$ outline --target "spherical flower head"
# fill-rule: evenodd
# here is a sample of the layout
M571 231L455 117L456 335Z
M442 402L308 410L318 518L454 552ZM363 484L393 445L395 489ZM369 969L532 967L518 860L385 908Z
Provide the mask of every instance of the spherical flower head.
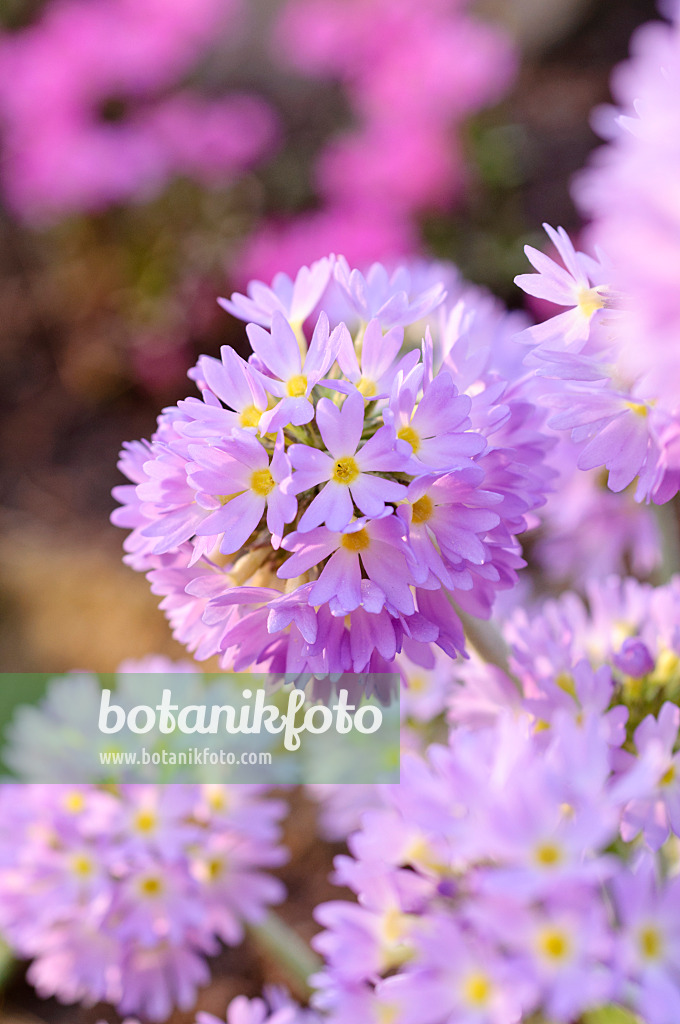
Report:
M521 562L515 536L526 527L525 514L542 502L548 476L540 469L546 447L535 429L542 419L517 382L509 394L496 366L513 364L504 351L510 332L497 329L505 314L501 310L477 323L474 293L456 334L443 308L445 285L457 278L445 267L388 270L376 264L363 274L338 257L301 270L295 279L276 278L270 290L259 282L226 305L241 317L254 316L245 329L253 350L247 362L225 347L220 360L202 356L194 373L202 395L164 412L150 445L133 449L120 464L136 486L117 491L126 506L116 521L134 527L134 568L147 570L180 639L202 657L219 652L224 667L263 667L275 672L386 671L398 653L437 644L450 658L464 651L464 637L452 599L474 614L488 615L496 591L513 585Z
M269 904L282 900L284 887L266 871L283 862L277 822L285 808L254 787L182 785L126 785L113 789L91 785L6 784L0 791L0 923L5 939L20 957L32 960L28 977L43 998L54 996L65 1002L110 1002L125 1012L156 1021L166 1020L174 1008L191 1009L198 988L211 978L206 957L217 953L220 941L232 945L241 941L245 922L260 920Z

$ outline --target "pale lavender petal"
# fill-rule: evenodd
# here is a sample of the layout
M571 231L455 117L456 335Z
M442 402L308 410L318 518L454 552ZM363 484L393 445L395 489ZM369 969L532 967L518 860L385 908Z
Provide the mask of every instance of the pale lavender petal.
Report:
M459 395L448 372L441 372L426 388L413 416L412 425L420 436L431 436L461 428L467 419L471 406L471 399L466 395Z
M396 357L403 343L403 329L397 327L393 328L383 335L379 321L375 319L370 321L366 328L362 344L361 365L363 376L374 381L378 381L388 369Z
M277 576L281 579L288 579L295 578L324 560L333 551L337 548L337 536L325 528L321 527L302 535L298 532L291 534L283 540L282 547L289 551L293 545L299 545L297 551L277 570Z
M381 471L386 472L404 470L409 460L396 447L396 436L392 427L383 426L359 449L355 457L357 464L362 471Z
M292 522L297 512L297 501L293 494L284 493L281 489L277 488L269 494L267 501L267 525L272 535L272 544L275 549L279 547L284 530L284 525Z
M321 398L316 408L316 421L327 449L336 458L355 454L360 440L364 422L364 401L361 395L355 391L346 398L340 410L329 398Z
M291 446L288 453L292 466L298 471L293 474L292 481L292 491L297 494L330 479L333 468L333 461L327 454L316 449L297 444Z
M265 508L265 498L249 490L226 502L222 508L207 518L197 532L197 536L203 536L224 533L224 537L219 550L225 554L234 553L242 546L259 523Z
M360 557L368 576L383 590L389 603L404 614L409 615L415 611L413 596L409 586L412 581L406 569L406 564L398 551L392 546L372 538L369 547L361 551Z
M312 606L326 603L333 597L337 598L345 613L349 613L358 607L361 602L361 576L359 560L356 554L341 547L332 556L324 568L319 579L310 592L309 602Z
M314 417L314 408L307 398L301 397L285 397L271 410L263 414L260 420L260 429L262 433L273 433L285 428L288 424L303 425L311 421Z
M382 478L361 474L350 486L351 495L354 501L363 514L370 517L379 516L385 508L385 502L396 502L406 497L407 488L399 483Z
M361 374L353 341L348 330L342 334L336 358L339 366L343 374L351 381L355 383L359 381Z
M325 522L329 530L339 531L345 528L351 520L353 507L349 491L346 485L335 484L331 480L314 499L300 520L299 531L305 533Z
M246 330L253 350L263 364L275 376L284 381L295 375L301 374L302 367L300 351L297 339L289 323L279 311L273 311L271 334L256 324L248 324Z

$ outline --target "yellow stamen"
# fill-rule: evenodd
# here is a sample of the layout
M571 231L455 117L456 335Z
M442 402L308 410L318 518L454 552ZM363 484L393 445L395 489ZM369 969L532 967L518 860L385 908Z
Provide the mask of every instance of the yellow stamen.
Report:
M259 496L265 497L269 495L276 485L269 469L265 469L256 470L252 473L250 486L252 491Z
M412 447L414 454L417 453L421 446L421 441L419 436L412 426L405 426L400 429L397 434L398 438L407 442Z
M377 392L377 387L374 381L371 380L362 376L357 386L357 388L362 395L367 398L372 398Z
M583 316L589 319L596 312L605 307L605 301L595 288L581 288L577 295L577 304L579 309Z
M83 878L89 877L93 872L94 866L92 860L84 854L75 854L71 861L71 866L73 871L76 876Z
M153 831L156 826L157 820L155 813L150 808L138 811L133 820L134 827L140 832L147 833Z
M569 955L571 948L569 938L561 929L548 927L541 932L538 941L538 947L540 952L549 960L558 961L566 959Z
M463 995L468 1004L474 1007L483 1007L489 1004L492 993L493 986L488 976L480 972L475 972L468 976L463 987Z
M223 860L216 858L212 858L206 862L206 873L209 881L216 881L223 873L225 869L225 864Z
M82 793L78 791L73 791L65 796L63 803L65 809L70 813L77 814L83 810L85 805L85 799Z
M562 859L562 852L560 848L556 843L548 842L543 842L538 845L535 850L534 855L536 863L545 867L553 867L560 863Z
M289 397L300 397L306 395L307 385L307 378L303 375L294 375L287 381L287 389Z
M355 532L343 534L341 541L341 546L347 550L354 552L358 552L364 550L370 546L370 538L365 528Z
M140 880L138 887L141 894L151 896L157 895L161 892L163 887L160 879L156 877L152 876Z
M557 686L570 696L576 699L575 683L572 675L567 672L561 672L555 679Z
M663 787L670 786L674 781L676 777L676 767L674 763L672 763L667 770L662 776L659 781L659 785Z
M333 467L332 476L333 481L342 484L349 485L355 481L360 474L360 470L354 458L348 456L336 460Z
M647 926L640 929L638 936L639 947L642 955L645 959L656 960L661 957L663 945L661 934L657 928L653 926Z
M425 494L414 503L412 507L412 520L414 524L420 524L428 522L433 515L434 509L433 502L429 496Z
M627 408L631 410L636 415L642 418L647 418L649 410L648 407L645 403L639 403L627 401L625 404Z
M251 404L242 410L240 414L239 421L243 428L255 427L258 425L261 415L261 413L256 406Z

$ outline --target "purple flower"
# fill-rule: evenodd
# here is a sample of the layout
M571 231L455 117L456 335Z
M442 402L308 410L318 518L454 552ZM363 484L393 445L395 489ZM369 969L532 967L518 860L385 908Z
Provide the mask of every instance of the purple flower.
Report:
M412 557L399 518L385 511L382 516L371 520L359 519L340 532L320 527L304 533L296 532L286 537L283 547L294 552L277 573L282 579L290 579L301 575L324 559L328 560L318 580L311 589L308 600L312 607L329 602L331 610L339 614L347 614L362 605L370 612L378 613L386 603L399 612L408 615L416 611L409 585L413 582L413 571L409 562ZM368 579L362 581L362 567Z
M364 402L361 396L355 393L348 396L339 410L329 399L321 398L316 409L316 421L328 454L317 449L300 445L292 445L288 453L295 472L292 479L291 489L298 494L328 481L311 503L300 520L299 529L304 533L325 522L329 530L337 532L345 528L353 516L353 501L364 515L375 517L382 515L386 502L395 502L406 495L405 485L379 476L370 475L372 471L392 472L404 469L407 461L395 448L393 431L387 426L378 429L368 441L359 448L364 426Z
M677 705L666 702L661 709L656 720L651 714L643 720L635 731L634 738L640 760L647 763L657 782L645 796L633 799L626 805L622 825L622 835L629 842L642 830L649 846L656 851L661 847L672 830L676 835L680 835L680 754L674 753L680 726L680 710Z
M290 423L299 426L310 422L314 417L314 406L309 399L312 389L326 373L335 359L346 328L341 324L330 334L328 318L323 312L319 315L309 348L303 361L298 340L290 324L276 309L272 315L271 334L256 324L249 324L247 331L253 350L263 368L270 376L260 373L260 380L268 392L281 400L274 409L262 416L260 423L261 430L268 433L277 431Z
M452 599L472 615L488 616L497 591L512 587L523 564L516 536L527 527L529 513L540 505L553 472L543 466L549 443L541 432L545 414L535 406L520 362L509 349L511 333L506 314L470 289L457 314L440 307L444 286L461 289L452 268L421 266L392 275L374 266L366 277L347 275L347 285L381 315L359 325L336 283L323 293L331 314L315 308L305 322L289 322L271 297L271 332L254 322L246 328L255 350L247 363L225 348L220 361L203 357L192 374L202 390L202 400L188 400L163 413L151 443L126 450L120 464L135 485L118 491L126 509L114 518L133 531L126 545L131 566L147 573L178 638L201 658L218 654L224 668L258 667L290 673L386 670L400 652L420 664L433 643L451 658L464 651L464 633ZM399 358L402 326L383 329L385 320L420 316L433 309L421 347ZM315 274L300 277L300 309L315 290Z
M210 980L206 957L218 952L218 938L232 945L242 940L244 921L258 920L267 905L283 898L282 885L266 872L283 861L277 824L284 807L251 787L153 786L122 786L114 793L94 786L4 785L0 791L3 824L0 830L0 927L18 955L32 960L28 977L43 998L55 995L63 1001L108 1001L124 1013L135 1013L152 1020L165 1020L175 1007L189 1009L195 1001L197 987Z
M544 228L564 263L563 268L538 250L530 246L525 246L525 254L539 274L525 274L515 277L515 283L528 294L561 306L570 307L568 311L552 318L541 325L529 328L525 333L534 342L542 343L562 340L566 348L578 351L589 338L592 319L606 306L606 291L603 279L605 272L596 261L575 249L563 228L554 229L545 223Z
M267 526L275 548L279 546L285 525L295 518L297 503L294 497L282 489L281 484L290 474L290 463L283 446L283 436L279 435L271 461L267 452L261 443L245 431L235 429L229 439L224 441L221 448L192 445L188 449L193 461L187 468L188 481L196 490L197 498L210 513L196 530L197 537L210 537L221 536L220 551L226 554L239 550L257 527L267 509Z
M404 378L397 377L389 407L385 412L386 422L394 426L398 439L404 442L402 449L410 454L410 471L414 473L426 473L432 470L464 469L471 466L470 457L478 455L485 449L485 441L478 435L468 430L471 424L468 417L471 407L471 399L466 395L459 395L449 374L443 371L430 384L423 384L423 395L420 401L415 401L422 382L423 366L417 366Z
M322 258L308 267L302 266L293 280L283 273L276 274L270 287L259 281L253 281L248 286L248 295L233 293L230 300L221 298L217 301L227 312L248 323L254 323L266 328L271 328L274 312L278 311L292 324L300 327L317 306L330 281L333 270L333 258Z

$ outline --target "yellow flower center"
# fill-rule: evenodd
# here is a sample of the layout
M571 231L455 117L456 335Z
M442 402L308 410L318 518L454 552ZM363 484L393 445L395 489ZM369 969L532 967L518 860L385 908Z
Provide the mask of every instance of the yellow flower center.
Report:
M562 852L560 848L556 843L548 842L543 842L538 845L535 850L535 860L538 865L545 867L553 867L560 863L562 859Z
M251 476L251 490L259 496L265 497L269 495L276 485L269 469L261 469L253 472Z
M94 866L92 860L84 854L75 854L71 861L71 866L74 874L81 878L88 878L93 872Z
M484 1007L488 1005L492 994L493 986L488 976L481 972L473 972L465 981L463 988L463 995L466 1001L470 1006L477 1007Z
M300 397L306 395L307 385L307 378L303 375L294 375L287 381L287 389L289 397Z
M360 470L354 458L350 457L344 457L336 460L333 467L332 478L334 482L347 485L353 483L360 474Z
M569 955L571 947L569 938L561 929L548 927L541 932L538 942L539 951L549 960L556 961L564 961Z
M427 688L427 682L425 676L417 674L408 677L408 688L411 692L416 693L424 692Z
M163 887L160 879L154 876L150 876L140 880L138 887L141 894L148 896L156 896L161 892Z
M595 288L588 289L584 288L579 290L577 297L577 301L578 307L583 316L589 319L596 312L605 306L605 301Z
M572 675L567 672L561 672L555 679L557 686L570 696L576 699L575 683Z
M397 1005L378 1002L375 1008L377 1024L394 1024L399 1014Z
M156 826L157 820L155 813L151 810L147 809L145 810L141 810L134 816L134 826L139 832L146 833L153 831Z
M218 858L211 858L206 864L206 873L209 881L215 881L223 874L225 867L224 861Z
M85 803L85 799L82 793L78 791L73 791L65 796L63 803L64 807L69 813L76 814L80 813L84 809Z
M370 543L369 536L365 528L355 532L343 534L341 541L341 546L347 550L354 552L358 552L364 550L369 547Z
M261 413L256 406L251 404L242 410L240 414L239 421L243 428L255 427L258 425L261 415Z
M627 401L625 404L627 408L631 410L636 415L642 418L648 417L649 407L644 403L631 402Z
M639 947L642 955L645 959L652 960L657 960L661 958L663 944L661 935L658 929L653 926L647 926L640 929L638 936Z
M671 764L665 773L661 777L659 781L659 785L663 787L670 786L676 778L676 767L674 763Z
M371 380L362 376L357 386L357 388L362 395L367 398L373 397L377 391L377 387L374 381Z
M216 784L206 786L206 797L209 807L214 811L220 811L225 809L227 802L226 793L222 785Z
M412 507L412 520L414 524L419 524L426 523L432 517L434 510L433 502L429 496L425 494L414 503Z
M407 442L411 446L414 453L417 453L421 446L420 438L416 431L410 425L401 428L397 433L398 438Z
M650 677L651 681L658 685L665 685L669 683L677 676L680 669L680 657L673 651L669 649L665 649L658 655L656 666Z

